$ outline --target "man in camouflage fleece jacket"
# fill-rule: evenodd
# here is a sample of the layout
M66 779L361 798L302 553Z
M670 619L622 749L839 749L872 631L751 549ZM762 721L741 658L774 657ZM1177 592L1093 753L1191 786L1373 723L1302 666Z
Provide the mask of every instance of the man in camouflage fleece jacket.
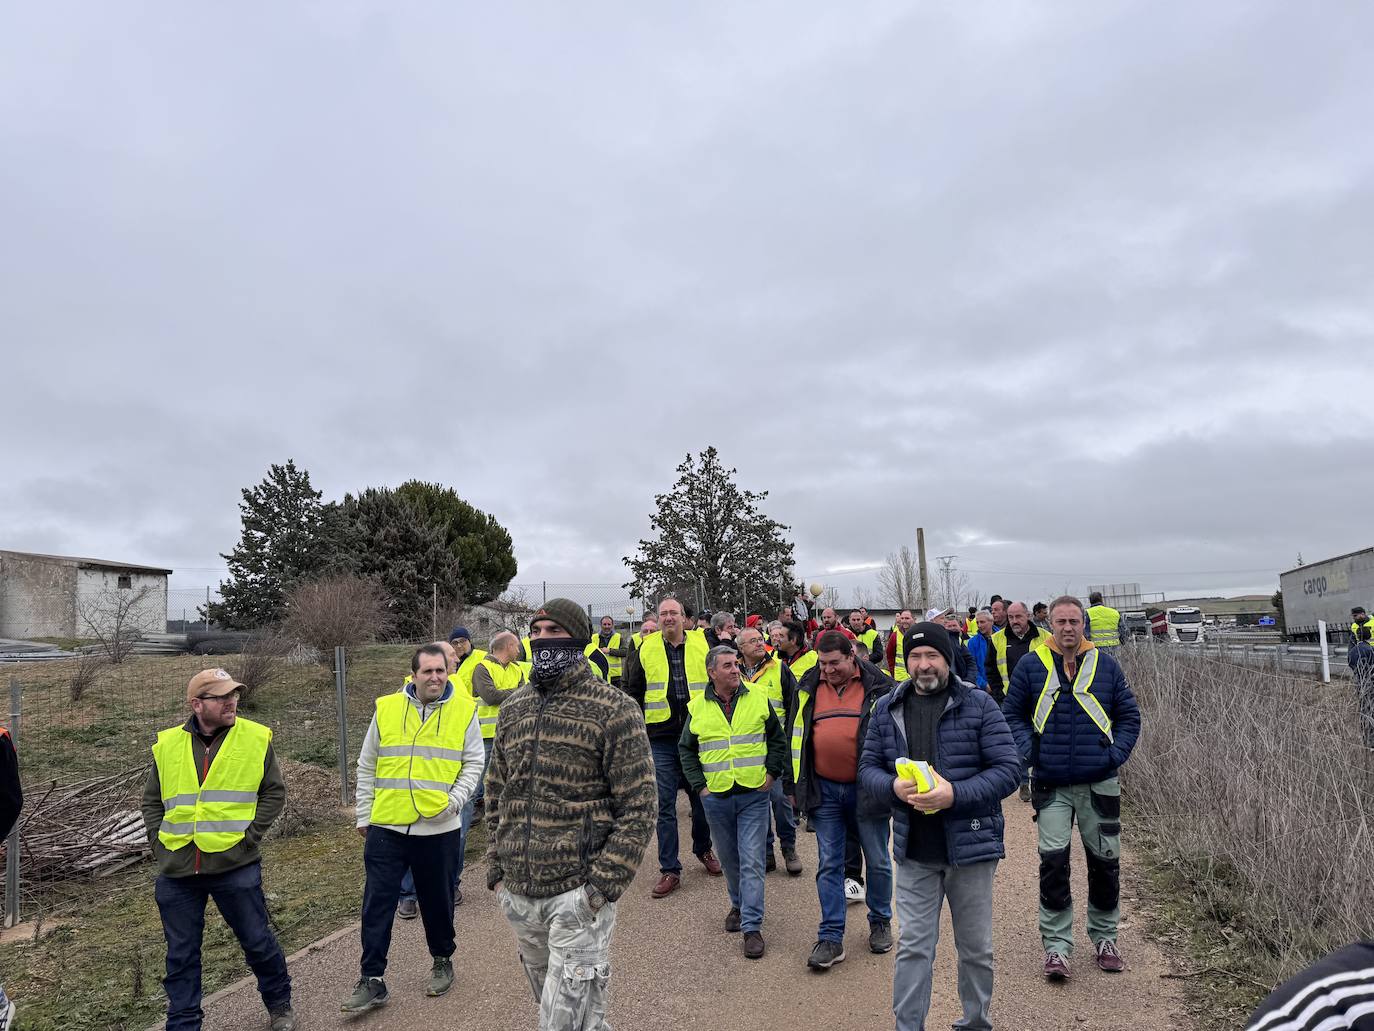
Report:
M539 1031L599 1031L604 1028L610 972L609 953L617 901L634 877L657 819L657 794L648 740L640 708L627 694L597 677L582 652L592 637L586 610L568 599L551 599L534 614L529 634L533 668L529 684L516 690L502 706L486 774L486 818L489 832L488 887L500 889L498 901L516 936L518 952L540 1009Z

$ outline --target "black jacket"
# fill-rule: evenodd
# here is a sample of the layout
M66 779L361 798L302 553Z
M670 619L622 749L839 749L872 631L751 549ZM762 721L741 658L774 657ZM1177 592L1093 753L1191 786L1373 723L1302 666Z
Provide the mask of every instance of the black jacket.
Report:
M800 773L794 788L796 806L805 812L813 812L820 804L820 788L814 773L814 756L812 751L813 705L809 703L815 696L819 680L819 665L805 672L798 686L798 690L788 711L787 725L789 729L794 725L797 709L805 696L806 701L802 708L803 730L800 760ZM862 716L858 730L858 745L861 753L873 709L878 700L895 688L894 681L856 652L864 694ZM886 799L879 802L867 797L865 792L859 791L859 810L867 815L884 816L889 810Z
M0 839L9 835L23 807L22 787L20 783L16 752L9 734L4 732L0 737Z

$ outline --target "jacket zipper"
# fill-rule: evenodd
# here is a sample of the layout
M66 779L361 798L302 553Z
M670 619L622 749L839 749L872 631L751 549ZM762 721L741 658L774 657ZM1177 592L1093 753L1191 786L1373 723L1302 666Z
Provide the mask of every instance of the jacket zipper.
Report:
M540 733L544 708L547 703L547 697L542 695L538 706L528 782L529 786L526 797L527 812L524 849L526 860L526 884L532 883L532 868L530 858L530 844L532 836L532 808L534 787L536 780Z

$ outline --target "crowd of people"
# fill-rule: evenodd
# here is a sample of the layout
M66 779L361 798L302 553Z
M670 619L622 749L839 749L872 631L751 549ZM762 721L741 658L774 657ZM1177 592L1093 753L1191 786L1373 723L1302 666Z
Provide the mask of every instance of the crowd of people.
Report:
M799 601L772 618L698 613L678 598L663 598L632 634L622 634L608 616L594 629L585 608L571 599L551 599L532 614L526 636L501 630L480 650L464 627L415 651L401 689L380 694L358 759L355 823L363 845L360 977L340 1008L357 1014L387 1003L386 973L394 919L420 919L432 962L427 994L450 991L467 832L477 813L487 822L486 887L496 892L538 1009L537 1027L553 1031L604 1028L617 907L655 838L659 874L650 895L666 901L681 887L678 792L687 793L692 853L706 876L724 879L721 925L749 960L765 955L765 875L781 864L790 877L804 873L797 832L816 835L818 924L805 965L822 974L844 961L848 907L863 903L872 953L893 951L893 1014L898 1031L926 1026L940 916L946 902L953 922L963 1029L990 1029L993 992L993 885L1004 851L1004 800L1017 792L1034 814L1040 859L1039 967L1051 983L1069 979L1075 948L1069 847L1075 822L1086 853L1088 937L1093 965L1107 975L1126 969L1118 943L1121 819L1119 771L1140 734L1141 715L1115 653L1126 639L1119 612L1066 595L1034 607L1000 598L968 612L900 610L890 631L880 631L863 607L841 617L830 607L813 623ZM201 1027L201 949L206 903L212 898L240 943L275 1031L294 1029L290 972L270 924L262 886L260 843L286 801L269 728L237 714L242 686L222 668L198 673L187 685L187 720L158 734L142 809L158 870L155 893L165 933L168 1031ZM12 824L22 804L14 748L0 727L0 832ZM0 1031L10 1026L15 1011L0 988ZM1366 618L1351 630L1367 649L1371 629Z

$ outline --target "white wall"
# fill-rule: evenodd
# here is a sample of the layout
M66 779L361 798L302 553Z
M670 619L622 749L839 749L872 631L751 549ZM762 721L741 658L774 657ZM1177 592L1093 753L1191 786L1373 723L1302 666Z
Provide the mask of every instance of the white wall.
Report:
M83 612L95 613L102 608L108 610L112 607L108 601L120 596L131 596L148 587L148 594L129 614L129 625L145 633L162 633L166 631L167 609L167 578L165 574L131 572L122 574L118 570L82 568L77 570L76 595L77 623L75 636L87 636L89 632L81 616ZM120 575L129 576L130 587L125 588L118 587ZM108 602L102 606L103 599Z

